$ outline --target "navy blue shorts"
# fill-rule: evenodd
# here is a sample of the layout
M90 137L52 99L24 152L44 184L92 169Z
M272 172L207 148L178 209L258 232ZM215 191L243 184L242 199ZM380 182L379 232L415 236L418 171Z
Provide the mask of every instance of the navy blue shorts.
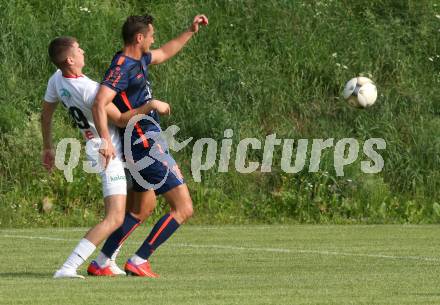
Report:
M143 159L147 159L147 166L136 173L130 172L133 185L133 190L137 192L144 192L153 189L157 195L163 194L177 186L181 185L185 183L183 177L177 164L170 154L168 150L163 151L160 145L155 145L155 142L149 139L149 147L140 151L133 151L133 159L136 163Z

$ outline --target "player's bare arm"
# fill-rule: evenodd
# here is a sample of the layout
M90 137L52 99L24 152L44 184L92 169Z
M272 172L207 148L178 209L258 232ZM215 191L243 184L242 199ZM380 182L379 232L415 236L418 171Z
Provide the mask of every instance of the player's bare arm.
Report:
M152 100L153 105L154 109L155 110L161 115L170 115L171 113L171 109L169 104L165 102L158 100L154 99L156 100ZM144 106L146 106L145 104Z
M172 57L177 54L190 39L193 35L199 31L199 25L208 25L208 18L204 15L198 15L194 17L193 22L186 32L184 32L174 39L168 42L159 48L157 49L151 50L152 58L151 64L160 64L164 62Z
M53 114L55 110L58 103L51 103L44 101L43 103L41 115L41 126L43 141L42 161L43 165L46 169L46 170L51 171L54 165L55 155L53 148L52 139L52 122Z
M115 151L109 135L107 118L106 105L110 104L115 96L116 92L104 86L100 86L100 88L96 96L95 101L93 105L92 110L93 117L97 131L100 137L106 140L107 146L100 149L100 153L104 156L105 168L113 157L115 157Z
M168 103L163 102L155 99L145 104L138 108L129 110L127 112L121 113L117 107L113 103L107 104L106 109L107 115L109 120L115 125L122 128L126 126L131 118L136 115L141 114L147 114L153 110L156 110L159 114L164 115L170 115L170 107Z

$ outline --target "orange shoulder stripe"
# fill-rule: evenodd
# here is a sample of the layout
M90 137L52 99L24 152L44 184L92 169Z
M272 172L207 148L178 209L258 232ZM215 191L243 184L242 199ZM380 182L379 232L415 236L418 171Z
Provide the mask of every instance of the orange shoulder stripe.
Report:
M118 67L119 66L123 64L125 60L125 56L121 55L118 60L117 63Z

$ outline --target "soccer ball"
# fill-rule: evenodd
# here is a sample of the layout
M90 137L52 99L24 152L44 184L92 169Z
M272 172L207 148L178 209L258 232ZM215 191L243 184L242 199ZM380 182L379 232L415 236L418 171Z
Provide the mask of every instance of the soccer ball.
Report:
M350 79L346 84L343 92L343 96L348 102L351 106L359 108L366 108L372 106L375 102L377 98L377 89L373 81L366 77L358 77Z

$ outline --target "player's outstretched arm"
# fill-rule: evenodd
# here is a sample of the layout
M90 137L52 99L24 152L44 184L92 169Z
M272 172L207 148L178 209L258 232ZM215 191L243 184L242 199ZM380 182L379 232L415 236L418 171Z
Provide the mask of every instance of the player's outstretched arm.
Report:
M195 16L192 24L187 31L184 32L174 39L168 42L159 48L151 51L152 57L151 64L159 64L164 62L172 57L178 53L189 40L193 35L193 34L198 32L199 28L199 25L208 25L208 19L204 14Z
M110 137L107 124L107 118L106 105L110 104L115 96L116 92L105 86L101 85L99 90L95 98L94 103L92 107L92 113L95 125L96 128L100 137L106 140L107 146L98 151L103 155L105 164L104 165L106 168L111 159L115 157L115 151L112 143Z
M164 115L170 115L170 107L168 103L163 102L159 100L152 100L152 101L139 107L135 109L129 110L127 112L121 113L117 107L112 103L111 103L106 106L106 110L109 120L115 125L122 128L126 126L131 118L136 115L141 114L147 114L153 110L156 110L159 114Z
M55 155L53 148L52 141L52 122L53 114L58 104L59 103L51 103L44 101L42 106L41 119L41 128L43 140L42 162L47 171L51 171L54 165Z

